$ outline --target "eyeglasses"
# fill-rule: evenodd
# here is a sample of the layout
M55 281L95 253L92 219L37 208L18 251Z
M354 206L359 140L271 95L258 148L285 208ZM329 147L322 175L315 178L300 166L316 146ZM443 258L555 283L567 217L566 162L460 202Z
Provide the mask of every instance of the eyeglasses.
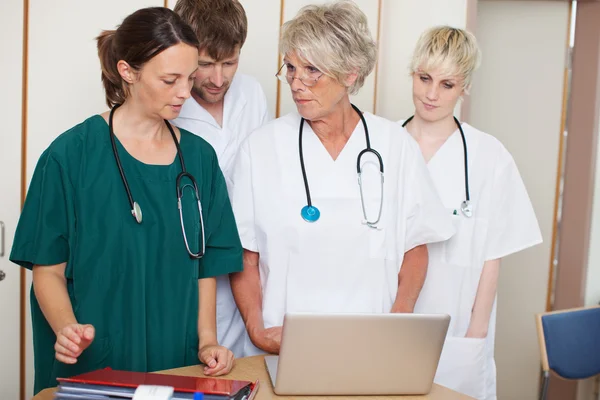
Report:
M301 83L307 87L315 86L318 81L324 74L324 73L317 70L313 67L305 68L304 74L300 77L295 77L296 67L288 63L284 63L278 71L276 76L279 80L283 82L291 85L294 79L298 79Z

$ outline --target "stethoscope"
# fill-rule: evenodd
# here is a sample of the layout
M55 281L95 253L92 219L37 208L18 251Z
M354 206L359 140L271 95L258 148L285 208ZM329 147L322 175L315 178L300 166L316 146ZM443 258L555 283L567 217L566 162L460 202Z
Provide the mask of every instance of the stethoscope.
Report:
M176 186L181 227L186 248L191 258L196 259L202 258L205 252L205 247L204 226L200 198L197 184L195 178L189 173L186 170L182 153L180 147L179 142L171 125L166 119L164 121L169 130L177 150L177 155L181 165L182 172L177 175L176 182ZM189 246L183 221L182 201L183 193L186 188L190 188L194 193L198 207L200 217L201 233L201 251L197 253L193 253ZM131 208L131 213L138 224L142 224L142 211L138 203L134 201L118 154L113 127L113 116L115 111L121 104L117 104L111 110L109 116L109 131L113 152L128 198ZM192 183L185 184L181 188L180 183L183 177L187 177Z
M461 124L458 119L454 116L454 120L459 130L461 137L463 146L464 162L464 170L465 192L465 200L461 204L460 208L462 213L467 217L471 218L473 214L472 210L472 206L470 200L470 196L468 180L468 166L467 147L466 140ZM412 120L414 116L410 116L401 126L404 127Z
M365 131L366 147L357 155L357 171L363 217L363 223L369 227L376 229L381 217L383 204L384 169L382 157L377 151L371 148L368 127L364 117L361 111L356 106L352 104L353 109L357 112L362 122ZM378 215L376 220L372 221L368 221L365 205L362 183L362 173L361 162L362 156L367 153L373 153L377 158L379 163L380 179L380 202ZM304 182L307 201L307 205L301 209L301 215L304 220L311 223L320 219L320 212L318 208L312 204L309 185L305 168L303 153L303 143L302 138L305 119L301 118L299 130L299 158Z

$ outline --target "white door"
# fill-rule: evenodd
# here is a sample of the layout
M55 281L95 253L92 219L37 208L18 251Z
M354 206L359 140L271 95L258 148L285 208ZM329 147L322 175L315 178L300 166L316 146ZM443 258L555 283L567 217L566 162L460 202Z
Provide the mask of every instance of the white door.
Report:
M0 74L1 79L0 114L1 127L0 132L0 337L0 399L19 399L20 387L20 349L21 345L20 320L20 268L8 260L20 209L21 153L21 105L22 95L23 1L4 1L0 15Z

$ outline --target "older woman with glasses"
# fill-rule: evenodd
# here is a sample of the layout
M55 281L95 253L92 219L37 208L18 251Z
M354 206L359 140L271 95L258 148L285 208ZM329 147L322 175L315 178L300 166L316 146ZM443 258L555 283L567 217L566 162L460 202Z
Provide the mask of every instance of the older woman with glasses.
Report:
M366 16L350 0L304 7L296 17L283 26L280 49L285 59L277 77L289 84L297 110L265 125L252 133L240 148L233 174L232 203L244 251L244 270L232 276L231 282L234 295L252 341L262 351L275 353L279 351L282 324L285 312L366 312L371 313L412 312L426 274L428 256L425 244L448 239L454 232L451 221L436 194L417 144L398 124L361 111L350 102L349 96L357 92L373 69L376 58L376 46L368 30Z

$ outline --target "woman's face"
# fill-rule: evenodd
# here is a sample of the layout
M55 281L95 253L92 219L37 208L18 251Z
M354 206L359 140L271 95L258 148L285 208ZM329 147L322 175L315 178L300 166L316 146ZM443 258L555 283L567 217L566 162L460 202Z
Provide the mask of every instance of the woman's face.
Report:
M286 75L289 84L291 89L293 99L300 115L307 120L312 121L321 119L327 116L336 110L336 107L340 105L341 100L348 97L348 87L321 72L317 68L298 56L295 52L290 52L285 55L284 60L285 65L282 73ZM349 86L356 77L349 77L348 82L344 82Z
M430 122L438 121L454 114L455 107L460 97L464 94L463 83L463 78L459 76L444 74L440 67L427 71L420 69L413 73L413 101L416 109L415 113L424 120Z
M163 51L144 64L138 72L130 71L129 73L121 71L123 78L130 81L130 97L145 110L148 115L168 120L176 118L179 114L183 104L190 96L191 89L193 85L198 64L198 49L183 43L179 43Z

